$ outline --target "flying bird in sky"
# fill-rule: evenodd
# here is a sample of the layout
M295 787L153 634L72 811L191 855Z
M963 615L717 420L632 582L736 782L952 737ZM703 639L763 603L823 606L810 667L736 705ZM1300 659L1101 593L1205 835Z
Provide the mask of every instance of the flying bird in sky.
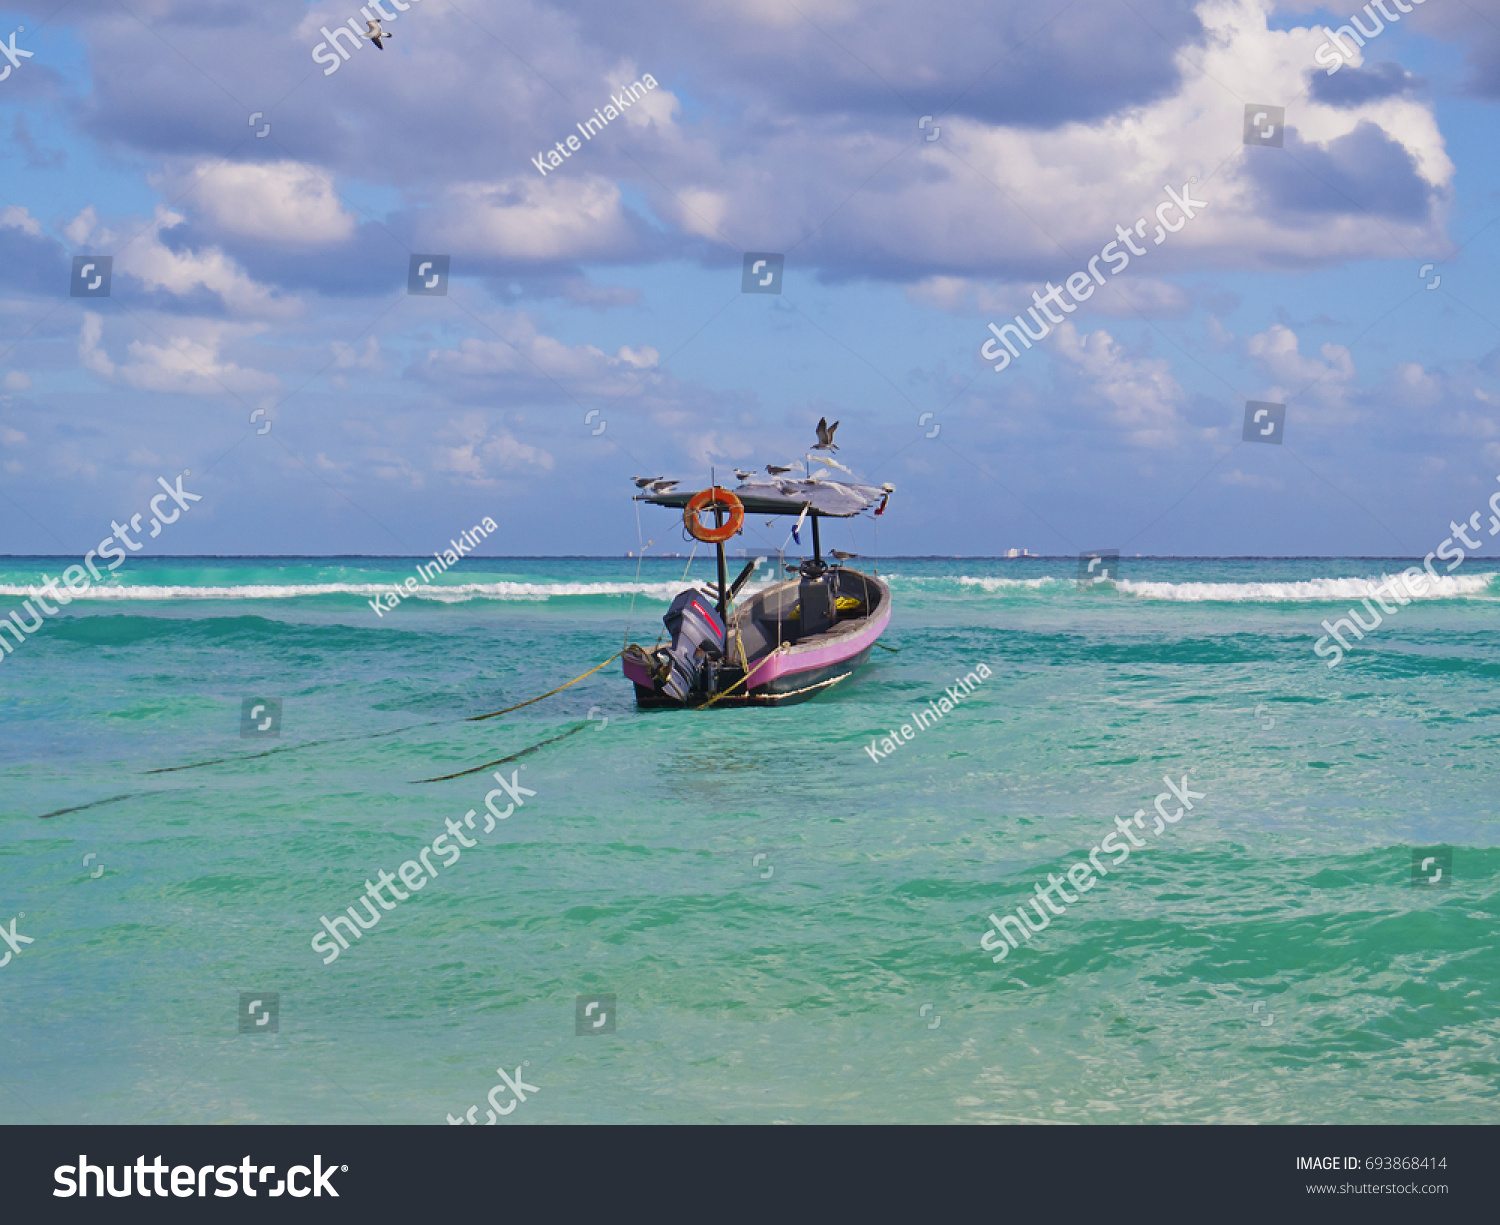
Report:
M827 422L825 417L821 417L816 427L818 441L812 450L835 450L839 449L833 440L835 432L840 422L835 422L830 426Z
M364 36L374 43L377 49L383 50L382 39L393 38L393 35L382 30L379 20L368 20L368 31Z

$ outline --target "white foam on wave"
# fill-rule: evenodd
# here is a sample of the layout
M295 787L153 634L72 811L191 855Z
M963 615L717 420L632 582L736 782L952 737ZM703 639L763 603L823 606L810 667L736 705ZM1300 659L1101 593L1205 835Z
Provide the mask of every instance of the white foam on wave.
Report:
M149 585L109 584L91 586L71 596L78 600L121 601L213 600L277 600L314 596L347 595L368 599L380 594L390 594L396 583L385 584L324 583L320 584L250 584L235 586ZM448 603L485 599L507 601L539 601L553 598L639 595L668 601L687 584L679 583L590 582L548 583L495 582L436 585L419 584L414 592L401 588L403 596ZM30 598L35 588L13 584L0 584L0 597Z
M1209 583L1204 582L1178 583L1121 580L1117 584L1118 591L1138 598L1185 602L1355 602L1374 595L1390 580L1392 590L1404 599L1414 597L1400 576L1382 575L1378 577L1333 577L1289 582ZM1488 593L1493 575L1488 574L1442 575L1435 580L1424 573L1425 594L1414 598L1424 600L1474 597Z
M1332 577L1287 582L1172 582L1121 580L1116 584L1119 593L1140 599L1180 602L1356 602L1372 595L1390 576ZM389 594L397 583L248 584L227 586L159 585L116 583L92 585L71 597L83 601L106 601L285 600L321 596L349 596L367 600L379 594ZM411 593L402 588L402 595L440 603L460 603L478 600L538 602L553 599L633 596L667 602L693 582L503 582L420 585ZM969 576L915 576L905 579L889 574L886 579L897 588L945 585L956 581L960 586L998 595L1074 588L1075 579L1046 576L1025 579ZM1427 592L1418 599L1484 598L1492 592L1493 573L1427 577ZM0 583L0 599L22 600L34 596L34 586ZM750 582L742 594L742 600L772 584ZM1404 597L1410 594L1398 576L1395 589Z
M1019 579L960 576L957 581L964 586L977 586L988 592L1024 589L1036 590L1046 586L1055 585L1065 581L1046 576L1037 578Z
M1391 577L1383 574L1377 577L1332 577L1282 582L1173 582L1119 580L1115 586L1120 593L1141 599L1184 602L1356 602L1372 595ZM1423 573L1427 585L1425 594L1417 598L1425 600L1481 597L1490 594L1493 574L1441 575L1435 580ZM994 594L1075 585L1075 581L1047 576L1025 579L959 576L958 583ZM1404 598L1411 596L1404 582L1397 575L1395 590Z

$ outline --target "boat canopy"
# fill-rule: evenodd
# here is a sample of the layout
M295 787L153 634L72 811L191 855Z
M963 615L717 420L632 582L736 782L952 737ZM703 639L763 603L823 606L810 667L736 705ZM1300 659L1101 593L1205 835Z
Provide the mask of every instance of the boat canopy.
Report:
M852 517L877 506L895 490L893 486L876 486L830 481L832 480L800 480L756 481L742 484L732 490L748 514L798 516L809 508L818 515L829 517ZM667 507L685 508L695 491L637 495L636 500Z

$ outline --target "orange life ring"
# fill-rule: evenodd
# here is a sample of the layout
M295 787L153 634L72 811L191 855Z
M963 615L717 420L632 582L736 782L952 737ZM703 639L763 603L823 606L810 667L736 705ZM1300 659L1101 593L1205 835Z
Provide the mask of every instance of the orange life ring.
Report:
M742 530L744 519L744 506L734 493L718 486L698 492L687 503L684 513L684 523L689 533L697 540L708 543L724 543ZM711 504L728 510L729 521L717 527L705 527L698 518L699 512Z

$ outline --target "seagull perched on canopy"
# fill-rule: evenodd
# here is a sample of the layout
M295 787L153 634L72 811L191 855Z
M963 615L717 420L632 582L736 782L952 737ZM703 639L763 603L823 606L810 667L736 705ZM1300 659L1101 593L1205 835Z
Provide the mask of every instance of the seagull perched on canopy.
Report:
M680 482L676 480L657 479L652 481L649 487L650 492L660 494L670 492L675 485Z
M780 465L769 464L765 467L768 474L775 476L799 469L801 465L793 464L784 466Z
M733 470L737 478L742 482L747 481L758 474L754 472L749 472L735 467Z
M858 554L838 550L833 548L830 552L832 556L840 560L846 560L858 557Z
M376 48L383 50L382 39L394 38L393 34L383 31L379 20L369 20L367 23L368 29L364 36L375 44Z
M830 426L827 422L825 417L821 417L816 427L818 441L812 450L835 450L839 449L833 440L835 432L840 422L835 422Z
M644 477L634 476L630 478L638 488L644 489L663 478L659 477Z

